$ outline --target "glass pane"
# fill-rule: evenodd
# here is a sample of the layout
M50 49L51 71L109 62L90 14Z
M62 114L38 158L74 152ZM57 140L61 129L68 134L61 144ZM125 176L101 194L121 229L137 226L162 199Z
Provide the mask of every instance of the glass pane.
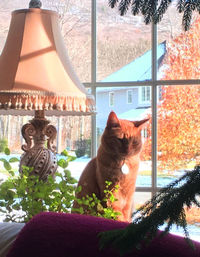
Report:
M69 57L73 66L75 71L82 82L91 82L91 17L91 1L69 0L56 0L58 1L50 0L42 0L42 8L57 11L59 14L61 31L65 42ZM0 37L0 52L2 51L7 35L9 27L11 16L11 12L16 9L24 9L28 8L30 0L16 0L14 1L3 1L0 5L1 10L0 25L1 30Z
M91 129L91 116L84 116L80 117L76 116L78 117L71 117L67 123L64 120L63 125L65 128L65 135L66 149L69 151L74 152L77 158L72 162L70 162L68 167L71 172L72 176L78 180L85 167L87 164L91 159L91 137L92 133ZM60 141L63 141L63 137L62 140Z
M189 209L190 208L185 208L186 214L186 218L187 222L189 225L188 229L190 234L190 236L193 240L200 241L200 225L199 227L200 221L200 211L199 207L195 206L193 206ZM200 200L199 197L198 200Z
M114 92L109 92L109 106L112 107L114 106L115 100L115 96Z
M194 206L192 206L192 207L188 209L189 208L185 207L186 218L187 222L187 231L188 229L190 239L200 242L200 228L199 224L200 220L200 210L198 207ZM170 231L170 233L182 236L184 237L184 232L182 228L175 225L173 225ZM161 230L165 228L166 225L162 225L164 226L160 227Z
M108 5L108 0L103 0L99 1L97 7L98 15L97 33L98 61L97 80L107 82L135 81L150 80L151 78L151 26L143 24L143 18L139 16L134 16L129 12L123 17L119 15L117 8L111 9Z
M47 117L51 124L55 126L57 130L57 142L58 147L57 152L59 153L65 149L72 150L77 150L77 145L79 140L84 139L90 138L91 130L91 126L90 122L91 118L90 116L76 116L58 117L52 116L54 117ZM21 149L22 137L20 132L21 128L25 123L29 122L33 117L29 116L13 116L9 115L7 116L0 116L0 125L1 137L5 138L8 142L9 147L12 152L16 153L20 153ZM90 153L89 154L90 157Z
M52 116L54 117L47 117L48 120L50 120L51 124L55 126L57 130L57 137L55 142L54 142L57 147L57 153L59 154L65 149L71 154L78 157L73 163L70 163L69 168L72 173L72 175L78 179L85 166L91 157L91 116L76 116L58 117ZM0 141L0 155L6 157L3 153L4 149L4 146L8 146L11 152L11 155L18 157L22 154L21 145L25 143L21 134L21 129L23 125L29 122L33 117L29 116L13 116L10 115L6 116L0 116L0 132L1 136ZM3 172L1 169L0 174Z
M52 0L45 0L43 6L56 11L59 13L61 30L65 41L69 57L74 68L79 78L83 82L91 82L91 1L69 0L56 0L58 1Z
M199 15L194 13L192 17L192 21L191 28L185 33L182 27L182 14L178 13L176 5L176 1L173 3L164 15L162 21L158 25L158 42L163 44L164 48L164 53L162 58L160 59L159 64L158 78L162 80L185 79L200 79L199 53L200 43L199 36L200 20Z
M181 86L162 86L162 100L159 101L158 108L158 182L159 186L163 186L183 174L187 170L191 170L199 162L200 152L199 153L200 145L200 116L199 109L200 89L200 85L183 85Z
M134 210L136 210L142 206L146 202L151 199L151 193L149 192L135 192L134 197Z
M199 158L200 138L199 140L200 128L199 101L200 97L200 85L184 85L180 86L160 86L160 97L158 107L158 170L157 187L163 187L170 183L185 173L185 171L189 171L193 169L196 164L199 163ZM197 240L200 234L200 230L198 225L199 221L198 217L199 215L199 209L193 206L190 210L186 209L186 213L187 221L189 225L188 228L191 238ZM171 231L176 234L183 235L182 229L177 229L175 225Z
M132 104L133 102L133 90L128 90L127 93L127 102L128 104Z
M97 147L99 147L101 141L101 137L106 126L108 116L111 111L114 111L119 119L124 119L132 121L142 120L150 116L151 110L151 103L142 105L139 100L140 95L139 92L140 87L102 87L97 89L96 102L97 110L97 114L96 118L97 122ZM143 149L140 157L141 159L138 177L137 178L137 186L144 187L151 186L151 145L149 123L151 122L147 122L145 130L142 130ZM133 93L133 103L127 103L127 90L131 89ZM114 93L114 105L111 107L109 104L109 98L110 92Z
M200 241L200 229L199 225L200 219L200 212L199 208L195 207L191 207L190 209L185 208L186 214L186 219L188 224L188 228L189 234L191 239L198 241ZM150 192L135 192L134 197L134 210L136 210L140 207L147 201L151 199L151 197L152 197ZM184 230L183 232L182 228L177 228L174 224L169 232L177 235L184 236ZM166 225L162 225L164 226L159 227L160 230L164 229Z

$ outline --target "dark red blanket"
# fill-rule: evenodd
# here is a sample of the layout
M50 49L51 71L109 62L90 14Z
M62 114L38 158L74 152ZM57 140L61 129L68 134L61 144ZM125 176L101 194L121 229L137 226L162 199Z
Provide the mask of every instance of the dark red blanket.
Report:
M123 228L129 224L90 216L75 214L42 213L37 215L28 223L24 227L19 234L14 244L7 257L98 257L102 256L109 257L116 257L120 255L111 249L99 251L97 234L102 231ZM144 257L200 257L200 243L194 242L197 250L193 250L186 242L183 238L169 234L161 238L159 236L153 240L148 247L141 250L135 250L130 254L125 256Z

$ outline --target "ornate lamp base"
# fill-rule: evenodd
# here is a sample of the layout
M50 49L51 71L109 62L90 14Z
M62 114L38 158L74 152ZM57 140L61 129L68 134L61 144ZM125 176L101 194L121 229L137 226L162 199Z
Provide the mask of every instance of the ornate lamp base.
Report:
M22 136L24 137L26 144L22 145L22 149L25 153L21 156L20 165L20 172L23 172L22 166L24 165L33 168L31 174L39 175L40 179L46 180L49 175L53 175L56 171L57 167L57 160L55 152L56 148L53 144L57 133L56 128L52 125L48 125L49 121L44 117L44 110L35 111L35 117L29 123L25 124L22 128ZM44 146L47 142L47 147Z

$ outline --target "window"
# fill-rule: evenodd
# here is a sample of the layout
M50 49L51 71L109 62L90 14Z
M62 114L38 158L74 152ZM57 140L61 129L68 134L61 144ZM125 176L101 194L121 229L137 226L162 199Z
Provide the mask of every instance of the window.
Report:
M150 87L142 87L142 102L150 102Z
M142 137L145 138L143 139L148 138L148 130L146 128L142 130Z
M64 33L69 56L77 74L86 87L96 96L101 113L92 118L92 137L92 155L96 156L96 146L101 136L110 107L118 114L123 117L131 117L135 119L141 119L148 115L152 116L152 122L144 132L144 151L142 158L140 174L137 180L136 197L135 201L138 205L147 200L161 188L188 169L192 169L197 161L200 147L199 143L200 125L199 98L200 100L200 69L199 65L200 55L193 49L200 49L200 39L199 28L200 18L194 15L192 24L193 28L186 33L182 32L182 16L177 13L176 6L172 4L161 22L157 25L145 25L141 16L134 16L129 12L122 18L116 9L111 9L108 5L108 0L97 1L77 0L69 0L70 4L66 10L61 9L68 19L62 19ZM66 122L66 132L69 137L74 133L74 129L69 130L68 126L79 128L80 121L75 120L70 124ZM10 13L8 13L2 25L2 33L8 29ZM12 0L16 8L25 8L17 5L20 1ZM49 8L48 1L43 1L43 7ZM13 8L8 0L7 7L12 12ZM85 133L90 130L86 128ZM7 28L5 25L8 20Z
M109 92L109 105L110 107L114 107L114 92Z
M125 96L122 90L115 96L115 107L112 109L124 117L128 117L128 114L135 115L136 118L141 119L147 114L151 115L152 119L152 124L145 130L143 130L144 144L144 152L142 158L146 160L141 162L141 173L145 176L138 176L135 201L138 205L145 201L154 194L161 188L177 177L180 176L185 169L194 167L195 152L198 153L197 149L191 149L191 140L198 139L198 135L192 138L189 130L187 133L187 125L200 134L200 117L196 100L200 98L199 92L200 84L200 74L197 60L193 70L188 70L192 65L199 57L194 55L195 44L198 45L200 41L198 30L198 26L196 26L196 33L192 39L191 34L183 32L181 26L182 17L178 15L175 5L171 5L168 12L162 21L157 25L144 25L142 17L130 15L127 13L124 17L120 17L116 9L110 9L106 7L107 0L103 1L96 1L98 11L94 14L99 18L94 29L96 35L94 43L97 43L97 51L93 53L93 63L97 59L98 66L94 69L96 81L90 84L95 90L102 87L106 87L111 90L120 86L126 88L126 95L127 103L133 103L134 105L124 105L122 100ZM108 16L113 18L111 28L108 21L106 29L103 25L103 21ZM106 106L99 105L106 115L107 115ZM132 93L128 93L135 87L134 95L134 102ZM181 148L181 143L184 137L184 148ZM195 122L191 122L191 114L194 118ZM173 42L174 50L172 47L172 38L176 39ZM184 47L188 44L191 49ZM101 118L97 115L97 121ZM197 35L198 40L194 41ZM170 62L175 59L177 62ZM188 155L193 157L188 159ZM96 5L93 10L96 11ZM185 68L181 70L184 64ZM195 141L196 146L199 143ZM183 54L184 50L187 54Z
M139 100L140 104L151 104L151 87L147 86L143 86L139 88Z
M158 102L161 101L162 101L162 86L158 86L158 90L157 95Z
M132 104L133 102L133 90L127 90L127 104Z

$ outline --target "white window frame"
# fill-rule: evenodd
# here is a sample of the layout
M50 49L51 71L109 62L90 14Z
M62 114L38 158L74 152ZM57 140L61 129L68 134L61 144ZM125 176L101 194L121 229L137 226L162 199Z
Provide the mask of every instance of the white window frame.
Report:
M121 82L125 88L130 87L134 87L151 86L151 102L150 102L152 110L152 132L151 136L152 142L152 183L151 187L140 187L136 188L136 192L149 192L153 195L160 189L157 185L157 105L159 100L158 97L158 87L168 85L172 86L181 85L189 85L200 84L200 79L188 80L159 80L157 72L157 45L158 41L157 39L158 33L156 24L152 24L151 38L152 52L152 79L147 81L143 81ZM96 96L96 89L99 87L114 87L119 86L118 83L112 82L101 82L97 81L97 4L97 0L93 0L91 3L91 41L92 39L91 46L91 83L83 83L87 87L91 87L91 91L94 96ZM94 115L92 118L92 155L95 156L97 151L96 146L96 118Z
M148 132L147 128L144 128L141 132L142 136L144 139L148 138Z
M150 105L151 103L151 86L141 86L139 89L139 105ZM148 94L148 89L149 91L149 97ZM144 95L143 93L144 91Z
M129 90L127 90L127 102L125 103L129 104L133 104L133 90L131 89ZM129 100L129 93L131 97L130 99L132 100L130 102Z
M114 107L115 101L115 95L113 91L112 91L110 92L109 93L109 107Z

